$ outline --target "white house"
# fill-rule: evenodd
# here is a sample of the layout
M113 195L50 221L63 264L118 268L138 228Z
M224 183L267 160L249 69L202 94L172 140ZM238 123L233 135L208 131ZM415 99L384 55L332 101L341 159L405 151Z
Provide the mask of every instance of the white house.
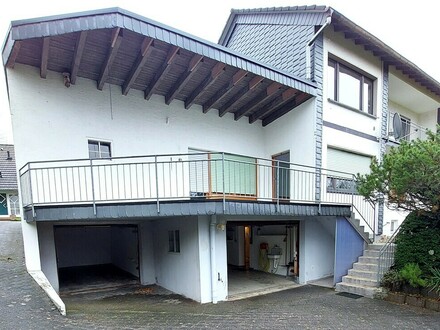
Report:
M20 216L20 204L18 194L17 174L16 170L14 146L10 144L0 144L0 220L6 220L15 219Z
M94 267L110 265L129 274L140 284L157 284L202 303L228 300L228 268L239 267L275 273L303 283L330 276L337 284L363 253L366 245L384 229L384 207L367 204L356 192L353 173L367 171L372 156L381 157L389 140L388 116L393 109L420 126L434 128L440 104L440 85L413 64L331 8L314 6L279 9L233 11L217 45L118 8L12 22L2 53L6 71L23 207L23 231L27 269L54 289L52 296L63 290L64 276L70 272L86 273Z

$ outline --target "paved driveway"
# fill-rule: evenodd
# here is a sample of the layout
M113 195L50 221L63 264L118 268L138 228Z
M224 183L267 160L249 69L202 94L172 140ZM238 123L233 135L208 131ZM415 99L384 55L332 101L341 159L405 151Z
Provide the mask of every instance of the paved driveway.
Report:
M258 328L269 329L440 329L440 313L408 306L402 306L365 298L353 299L338 295L332 290L318 287L308 286L239 301L201 305L176 295L156 295L148 290L133 291L123 295L110 297L100 294L66 297L65 301L67 306L67 317L60 316L43 292L25 271L20 227L18 223L0 222L0 329L56 329L61 328L92 329L190 328L253 329Z

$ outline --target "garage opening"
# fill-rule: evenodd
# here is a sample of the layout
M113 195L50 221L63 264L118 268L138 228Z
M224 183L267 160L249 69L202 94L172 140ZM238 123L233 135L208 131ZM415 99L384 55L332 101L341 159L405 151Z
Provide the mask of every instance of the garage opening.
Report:
M277 222L271 221L241 222L227 221L227 250L228 272L228 301L267 292L274 292L298 286L297 280L299 275L299 222Z
M137 225L83 225L81 226L55 226L54 231L60 293L68 293L98 289L113 288L139 283L139 250L138 229Z

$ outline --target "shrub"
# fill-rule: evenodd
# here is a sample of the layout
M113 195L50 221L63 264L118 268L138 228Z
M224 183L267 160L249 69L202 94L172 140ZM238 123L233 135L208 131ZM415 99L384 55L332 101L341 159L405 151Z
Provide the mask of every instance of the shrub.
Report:
M403 283L403 281L399 271L395 269L390 269L389 271L385 273L383 277L380 285L392 291L400 291L402 287Z
M413 263L417 263L420 267L424 276L426 277L430 276L432 268L440 269L440 224L427 216L417 215L416 212L412 212L407 217L403 223L395 241L396 245L395 262L396 269L402 269L406 264Z
M422 278L422 271L417 263L407 263L400 271L400 275L403 281L404 281L414 288L424 287L428 284L425 282L427 281Z
M431 269L431 276L429 280L429 285L430 291L433 291L437 293L438 294L440 294L440 269L436 268L432 268L434 269Z

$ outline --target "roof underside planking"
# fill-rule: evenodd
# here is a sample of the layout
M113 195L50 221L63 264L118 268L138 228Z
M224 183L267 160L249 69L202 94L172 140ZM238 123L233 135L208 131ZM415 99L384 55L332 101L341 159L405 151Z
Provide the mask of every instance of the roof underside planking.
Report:
M39 68L41 77L45 78L48 70L70 74L71 83L75 85L78 77L95 80L100 91L106 83L121 86L122 94L127 95L131 89L143 91L146 100L155 94L164 96L165 103L169 104L174 100L183 101L186 110L194 104L201 105L204 113L214 108L218 110L220 117L232 112L236 121L245 115L251 123L261 119L264 127L317 94L314 82L304 80L213 43L192 36L118 8L104 10L38 19L13 22L3 49L3 62L6 67L13 68L16 63L28 65Z

